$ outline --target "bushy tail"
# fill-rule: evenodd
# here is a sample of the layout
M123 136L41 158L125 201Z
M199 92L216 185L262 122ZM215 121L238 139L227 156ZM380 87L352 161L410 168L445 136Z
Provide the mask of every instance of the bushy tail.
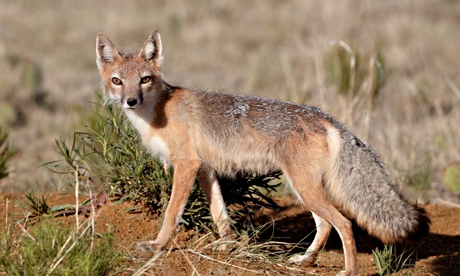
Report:
M332 201L348 218L356 220L357 224L368 231L372 235L380 239L385 243L398 243L408 239L416 239L428 234L430 224L430 220L424 210L413 205L406 200L396 186L391 182L377 153L348 132L348 137L344 138L333 166L331 178L327 185Z

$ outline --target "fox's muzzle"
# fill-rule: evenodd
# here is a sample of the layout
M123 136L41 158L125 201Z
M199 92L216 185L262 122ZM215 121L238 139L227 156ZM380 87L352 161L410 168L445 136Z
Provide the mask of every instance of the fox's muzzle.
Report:
M142 93L139 93L137 97L129 97L122 99L122 106L125 108L130 109L134 109L141 105L142 105L143 99Z

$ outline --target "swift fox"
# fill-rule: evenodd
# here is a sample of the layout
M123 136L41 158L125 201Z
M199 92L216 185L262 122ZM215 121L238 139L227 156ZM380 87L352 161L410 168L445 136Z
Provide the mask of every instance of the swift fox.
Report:
M339 275L354 275L358 273L355 244L350 219L385 243L398 242L428 233L430 221L424 210L409 204L388 177L377 153L354 135L342 124L316 107L285 102L258 97L199 91L170 85L163 80L160 70L163 62L161 35L155 29L149 35L139 52L133 51L119 52L108 38L102 33L98 34L96 43L97 65L102 78L102 86L108 101L119 105L137 130L145 146L154 154L174 166L174 181L170 201L164 215L164 221L156 240L136 243L138 250L163 250L176 229L196 177L208 200L212 216L222 239L231 241L234 237L218 182L218 175L232 175L238 171L254 172L260 175L281 170L295 195L304 206L312 212L317 228L316 236L304 255L292 256L288 262L300 265L312 265L334 226L341 237L345 257L345 269Z

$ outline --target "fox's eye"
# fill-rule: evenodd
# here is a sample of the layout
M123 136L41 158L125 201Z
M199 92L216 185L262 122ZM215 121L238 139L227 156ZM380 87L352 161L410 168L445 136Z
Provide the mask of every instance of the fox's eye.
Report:
M112 79L112 83L116 85L121 85L122 83L121 79L117 78L118 77L113 77Z
M151 81L151 77L149 76L144 76L146 77L141 78L141 84L145 84Z

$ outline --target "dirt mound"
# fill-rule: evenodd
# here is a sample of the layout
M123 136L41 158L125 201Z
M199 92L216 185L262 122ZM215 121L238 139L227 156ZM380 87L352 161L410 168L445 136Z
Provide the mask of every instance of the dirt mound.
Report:
M308 213L289 199L283 198L278 201L283 208L276 211L265 211L259 218L261 224L267 223L262 227L257 236L249 239L242 234L235 249L229 252L213 252L210 245L216 240L215 234L199 233L193 230L180 230L175 236L168 249L159 255L135 252L131 246L135 241L154 239L159 230L161 218L156 215L148 215L143 209L128 202L118 204L109 202L97 210L96 222L97 232L103 232L109 230L113 231L120 251L126 256L125 261L126 275L130 274L154 259L153 265L148 269L155 275L190 275L194 272L198 275L255 275L259 274L276 275L301 275L306 272L318 275L334 275L344 266L340 240L337 235L333 234L315 266L310 268L300 268L289 265L286 260L288 256L277 255L278 251L293 253L297 251L290 244L306 239L301 243L305 247L312 241L314 232L314 222ZM460 208L429 204L425 207L432 221L430 235L419 242L408 246L406 250L415 250L412 256L414 260L414 265L406 270L414 275L460 275ZM362 275L374 275L376 271L372 256L372 249L382 247L381 243L356 227L355 234L358 251L358 260ZM23 202L24 196L11 194L0 194L0 225L5 226L5 220L12 221L12 213L25 212L16 202ZM52 206L63 204L75 204L74 195L52 193L47 198L47 203ZM72 224L76 216L58 217L64 223ZM402 251L404 247L398 247L398 251ZM246 243L250 240L251 244Z

